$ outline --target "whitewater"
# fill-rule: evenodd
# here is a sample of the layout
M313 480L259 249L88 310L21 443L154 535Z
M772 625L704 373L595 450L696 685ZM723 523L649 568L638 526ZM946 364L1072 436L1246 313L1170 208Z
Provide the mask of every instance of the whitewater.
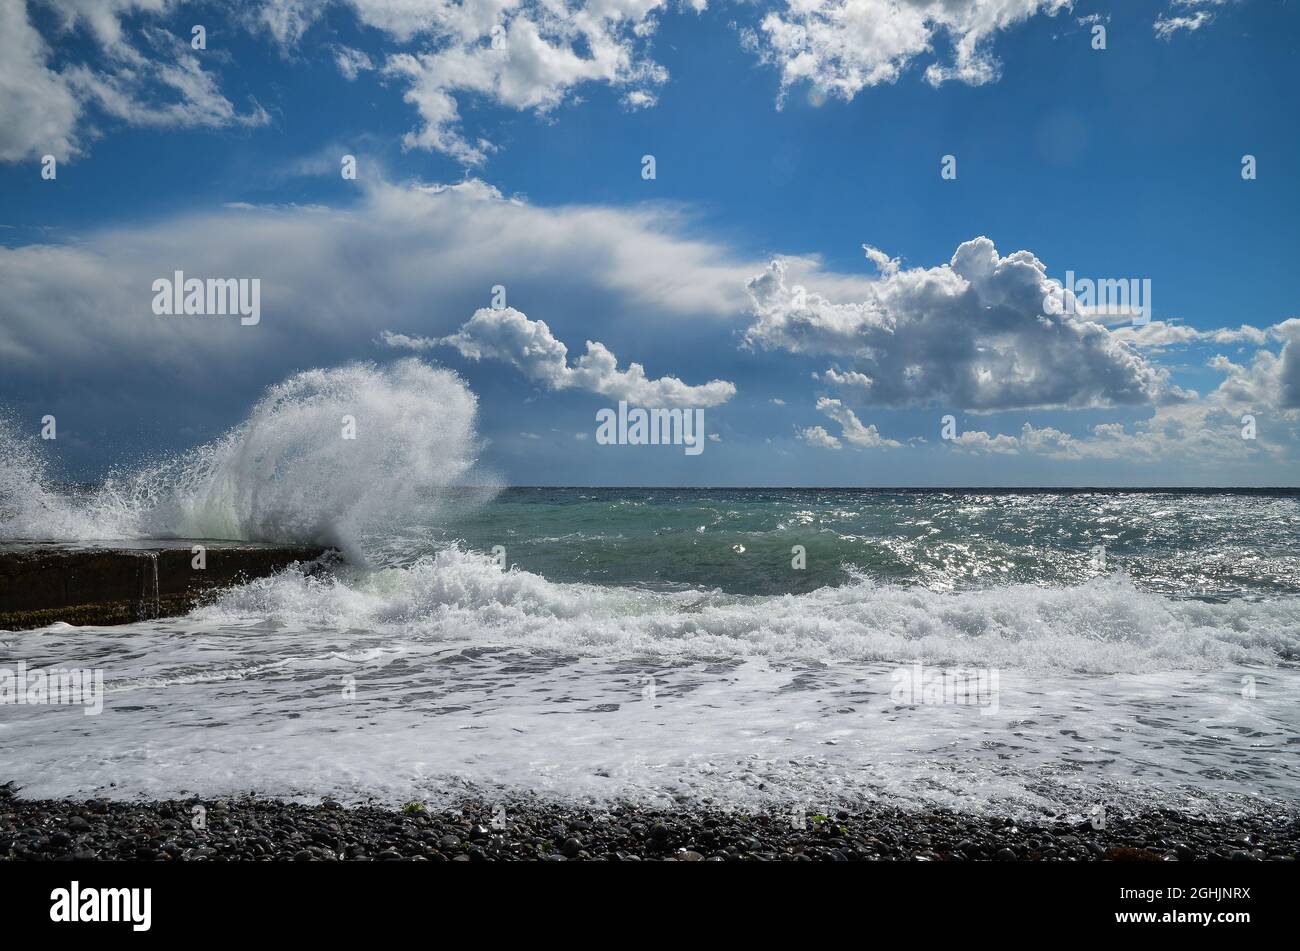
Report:
M69 707L0 707L2 774L29 796L274 796L392 803L534 796L589 802L852 805L870 801L1082 816L1096 803L1220 811L1297 799L1300 668L1300 499L1293 492L1184 493L506 488L478 463L477 399L454 373L412 360L309 371L275 385L226 436L157 464L111 473L91 489L62 484L44 447L23 437L13 419L0 423L0 538L89 542L118 539L197 538L324 544L342 549L348 562L326 575L289 571L227 591L185 617L124 625L0 632L0 666L102 668L106 709L96 718ZM997 671L997 710L956 703L898 703L894 689L902 668ZM355 440L340 435L345 416L354 420Z

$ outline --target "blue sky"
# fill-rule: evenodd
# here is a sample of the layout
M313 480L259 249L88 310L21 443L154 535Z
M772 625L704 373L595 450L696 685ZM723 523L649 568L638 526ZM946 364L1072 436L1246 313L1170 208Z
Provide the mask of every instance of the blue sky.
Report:
M1295 485L1300 399L1300 323L1293 279L1300 195L1296 182L1299 6L1260 0L1103 3L1015 0L903 3L905 18L883 0L825 0L802 18L783 3L570 3L562 20L535 3L250 0L242 5L115 0L88 17L74 0L7 1L0 100L0 362L0 404L24 427L55 413L61 435L48 449L77 478L211 438L239 421L263 389L305 368L417 354L459 372L479 399L484 462L514 484ZM624 395L704 408L711 439L699 457L672 447L596 446L594 413ZM1090 278L1150 278L1154 323L1138 329L1105 316L1045 329L1035 301L1068 270ZM203 276L261 278L264 297L261 323L155 316L148 284L176 269ZM617 371L579 367L587 340L615 354ZM518 347L539 341L568 351L539 362ZM493 24L506 27L501 59L484 59ZM510 308L473 319L501 283ZM340 178L340 155L358 156L358 180ZM206 25L207 50L189 49L192 24ZM645 367L645 386L620 375L632 361ZM40 178L44 154L57 156L57 179ZM940 177L941 156L956 157L956 179ZM779 258L784 278L753 284ZM1242 179L1242 156L1255 156L1258 177ZM964 438L940 438L947 413ZM644 154L655 156L655 180L641 177ZM1256 439L1241 438L1245 414L1256 419ZM436 118L448 100L459 110L455 122Z

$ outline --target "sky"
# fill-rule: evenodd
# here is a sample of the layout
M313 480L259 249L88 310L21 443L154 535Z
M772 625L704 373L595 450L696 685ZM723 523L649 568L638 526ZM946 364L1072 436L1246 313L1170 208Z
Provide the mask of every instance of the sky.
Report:
M1290 0L709 0L235 0L0 0L0 411L33 436L53 414L59 435L45 446L67 478L86 479L212 439L239 422L266 388L307 369L416 357L457 372L477 397L483 463L511 484L1000 486L1300 485L1300 303L1295 292L1300 4ZM705 447L602 445L595 414L623 400L634 406L704 410ZM185 276L260 281L259 319L155 314L155 280ZM1076 281L1137 281L1150 306L1137 315L1098 305Z

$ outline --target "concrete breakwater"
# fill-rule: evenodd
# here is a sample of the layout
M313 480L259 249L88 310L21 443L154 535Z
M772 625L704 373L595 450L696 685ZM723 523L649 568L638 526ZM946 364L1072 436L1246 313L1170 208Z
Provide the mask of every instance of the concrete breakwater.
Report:
M330 550L315 546L292 546L223 541L187 539L105 543L101 545L24 542L0 543L0 629L16 630L63 622L79 625L110 625L182 614L193 608L204 596L221 588L274 574L296 563L309 564L314 571L338 556Z

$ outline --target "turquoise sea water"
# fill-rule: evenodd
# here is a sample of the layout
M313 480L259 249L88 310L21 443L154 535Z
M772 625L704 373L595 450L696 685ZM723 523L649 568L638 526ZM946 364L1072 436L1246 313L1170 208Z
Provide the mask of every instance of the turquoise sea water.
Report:
M1233 492L998 491L511 488L436 534L438 545L453 539L485 552L502 545L509 563L556 581L640 586L665 589L712 588L735 594L801 593L867 576L878 582L946 590L969 590L1010 584L1071 585L1102 575L1125 572L1139 590L1210 599L1300 594L1300 493L1294 490ZM805 551L804 568L796 568L796 545Z

